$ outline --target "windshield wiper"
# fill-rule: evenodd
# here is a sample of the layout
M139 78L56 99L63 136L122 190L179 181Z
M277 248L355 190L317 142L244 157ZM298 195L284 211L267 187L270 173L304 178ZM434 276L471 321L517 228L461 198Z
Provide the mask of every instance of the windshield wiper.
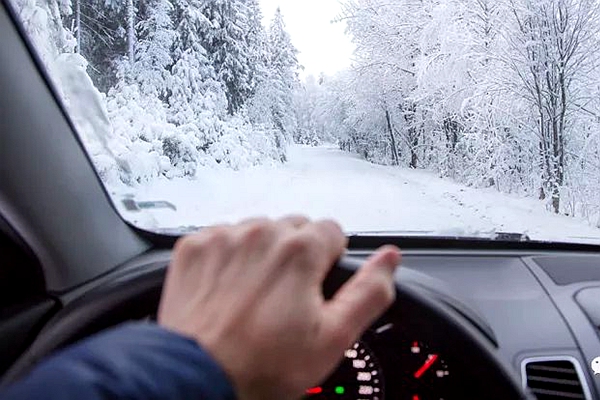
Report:
M165 201L141 201L139 202L131 198L127 198L122 200L122 202L125 207L127 211L136 212L143 210L154 209L170 209L177 212L177 208L172 203Z
M476 233L453 231L424 231L413 230L409 231L373 231L351 232L347 236L397 236L411 238L417 238L449 240L475 240L479 241L484 240L511 242L528 242L532 240L526 233L497 231L493 232L480 232Z
M504 232L495 232L493 237L492 240L500 241L519 242L526 242L531 241L531 239L528 235L524 233Z
M488 232L476 234L466 234L462 235L454 233L429 231L418 231L378 231L348 232L345 234L349 237L394 237L424 239L447 240L496 241L503 242L530 242L531 238L526 233L510 232L503 232L499 231L490 233ZM176 227L155 229L157 232L165 235L174 236L184 235L200 231L204 227L198 226L190 225Z

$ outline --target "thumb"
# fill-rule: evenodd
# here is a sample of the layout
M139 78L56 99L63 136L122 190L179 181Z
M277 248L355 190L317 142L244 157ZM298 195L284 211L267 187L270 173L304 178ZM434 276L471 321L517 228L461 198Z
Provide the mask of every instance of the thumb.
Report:
M325 306L325 321L327 321L329 337L346 343L335 343L334 346L348 347L361 336L366 329L392 304L395 298L394 273L400 262L401 256L399 249L394 246L385 246L369 258L359 270L335 295Z

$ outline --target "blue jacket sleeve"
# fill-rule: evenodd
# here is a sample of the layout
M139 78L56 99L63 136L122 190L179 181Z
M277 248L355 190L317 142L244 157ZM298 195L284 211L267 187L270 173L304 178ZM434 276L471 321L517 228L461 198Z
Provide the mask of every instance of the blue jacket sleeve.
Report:
M94 400L117 399L143 400L148 399L178 400L183 399L224 400L234 399L234 391L223 370L196 342L150 323L132 323L100 334L71 347L44 361L25 378L0 392L0 399L78 399Z

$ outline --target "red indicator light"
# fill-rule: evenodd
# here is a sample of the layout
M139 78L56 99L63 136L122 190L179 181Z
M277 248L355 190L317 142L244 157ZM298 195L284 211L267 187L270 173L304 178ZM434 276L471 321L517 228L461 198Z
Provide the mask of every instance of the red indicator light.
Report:
M320 387L314 387L306 390L306 394L312 395L315 394L319 394L323 392L323 389Z

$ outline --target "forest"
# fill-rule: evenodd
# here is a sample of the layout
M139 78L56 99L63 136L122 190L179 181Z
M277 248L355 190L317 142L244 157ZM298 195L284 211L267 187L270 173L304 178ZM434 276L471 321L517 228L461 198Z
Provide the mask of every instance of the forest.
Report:
M264 23L259 0L14 0L15 7L50 74L104 181L135 186L156 178L196 177L200 169L218 165L240 170L264 163L286 163L286 148L293 143L316 145L330 142L371 162L404 168L424 169L465 184L540 199L551 212L583 218L600 228L600 1L596 0L342 0L334 23L345 24L356 49L350 68L333 76L301 77L297 53L280 11Z
M297 54L279 11L271 18L269 26L265 27L258 0L15 0L15 6L58 91L103 180L110 184L140 184L159 177L194 177L199 168L221 165L237 169L268 162L285 162L286 148L293 139L296 127L293 100L299 86Z
M543 200L552 212L585 218L600 227L600 111L599 2L595 0L352 0L343 2L339 21L345 22L356 48L352 69L337 76L309 79L305 84L302 104L306 131L338 141L343 148L374 162L436 171L439 175L476 187L493 187L502 192L519 194Z

